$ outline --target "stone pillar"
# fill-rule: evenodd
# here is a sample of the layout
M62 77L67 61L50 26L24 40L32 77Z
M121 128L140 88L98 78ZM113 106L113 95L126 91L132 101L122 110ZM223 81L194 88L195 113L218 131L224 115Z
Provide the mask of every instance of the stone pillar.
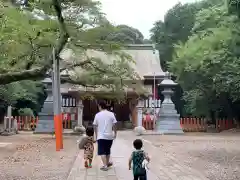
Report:
M137 107L137 118L138 116L137 121L137 126L142 126L143 110L143 108L138 106Z
M162 134L183 134L183 131L180 125L180 116L177 112L175 108L175 106L171 99L172 93L173 95L172 87L176 86L177 84L172 81L169 77L169 75L166 75L165 79L161 82L160 87L161 85L164 89L165 90L161 93L164 95L164 99L162 103L162 105L160 109L160 113L158 118L156 122L156 129L157 133Z
M50 78L45 78L43 81L44 85L45 83L46 89L47 95L48 95L46 100L45 101L40 113L38 114L39 116L39 120L36 128L34 132L35 133L54 133L54 120L53 103L52 85L52 79Z
M136 133L136 135L142 135L145 131L145 129L142 125L143 111L144 104L144 100L138 100L137 111L137 125L134 130Z
M78 114L77 119L78 117L77 122L77 124L74 129L75 132L84 133L85 131L85 127L83 125L83 107L84 107L82 103L82 101L80 98L77 105L77 112Z
M12 135L17 133L17 130L16 119L13 118L12 113L12 107L10 106L8 106L7 111L7 115L8 116L4 117L4 132L1 134L7 136L9 135Z
M4 120L6 124L4 125L6 130L7 130L9 133L12 128L12 108L13 107L9 106L7 108L7 116Z

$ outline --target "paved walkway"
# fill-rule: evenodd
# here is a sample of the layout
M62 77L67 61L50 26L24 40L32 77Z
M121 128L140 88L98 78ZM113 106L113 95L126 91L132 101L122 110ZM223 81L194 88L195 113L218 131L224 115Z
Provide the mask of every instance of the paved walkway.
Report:
M133 149L132 145L132 141L137 137L130 132L120 132L118 137L115 141L113 145L112 152L112 158L114 165L108 172L104 172L99 169L101 165L101 159L97 156L94 157L93 168L89 169L85 169L83 166L83 152L80 152L75 162L67 180L132 180L132 172L128 170L128 159ZM149 154L151 158L151 162L149 165L150 169L148 172L148 180L208 180L201 173L193 169L183 165L176 159L169 155L162 152L160 148L154 147L150 142L144 140L144 148Z
M9 145L13 143L0 142L0 147L7 147L5 146Z

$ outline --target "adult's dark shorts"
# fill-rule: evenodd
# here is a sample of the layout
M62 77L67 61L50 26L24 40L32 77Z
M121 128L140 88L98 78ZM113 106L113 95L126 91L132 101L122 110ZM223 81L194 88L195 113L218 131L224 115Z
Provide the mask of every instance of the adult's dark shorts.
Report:
M98 155L110 155L111 153L111 149L113 141L114 140L99 139L98 141L97 139L98 147Z

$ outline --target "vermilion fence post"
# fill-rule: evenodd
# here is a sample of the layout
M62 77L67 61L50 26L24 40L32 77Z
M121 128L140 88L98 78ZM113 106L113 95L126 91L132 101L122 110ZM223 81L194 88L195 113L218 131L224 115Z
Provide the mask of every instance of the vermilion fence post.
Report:
M184 122L184 118L181 118L181 126L183 131L185 131L184 125L185 127Z
M223 119L221 119L221 130L224 130L225 128L225 120Z
M189 118L189 132L192 132L193 128L193 118L191 118L193 117Z
M191 132L191 118L187 118L186 122L188 123L186 124L187 126L186 125L187 129L187 132Z
M227 119L226 122L226 129L229 129L229 119Z
M185 131L188 132L189 132L189 118L185 118L185 122L183 123L185 123L184 128L185 126Z
M188 132L188 125L189 121L188 123L188 118L184 118L184 126L185 132Z
M199 130L201 133L203 130L203 126L202 128L201 119L203 118L198 118L198 122Z

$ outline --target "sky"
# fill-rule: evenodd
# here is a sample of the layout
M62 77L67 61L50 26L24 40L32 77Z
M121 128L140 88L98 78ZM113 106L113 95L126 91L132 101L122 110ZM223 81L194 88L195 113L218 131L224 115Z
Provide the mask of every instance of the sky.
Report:
M197 0L101 0L102 4L102 9L105 14L106 12L107 19L116 25L121 24L125 24L131 26L140 30L143 34L145 38L149 38L150 34L149 31L153 26L154 22L158 20L163 20L164 16L165 13L178 2L185 3L190 2L194 2Z

